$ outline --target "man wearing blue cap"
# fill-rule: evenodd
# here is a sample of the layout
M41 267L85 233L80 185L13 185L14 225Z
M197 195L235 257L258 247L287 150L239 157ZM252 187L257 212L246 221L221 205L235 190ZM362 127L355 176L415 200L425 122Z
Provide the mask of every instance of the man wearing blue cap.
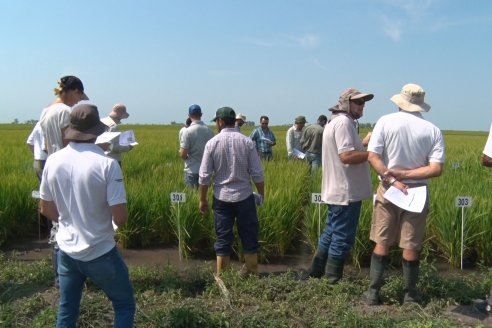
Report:
M198 174L204 151L205 145L214 135L213 131L201 121L202 113L200 106L196 104L192 104L189 108L189 117L191 120L191 124L182 134L180 140L180 151L179 149L180 158L185 161L185 184L190 187L194 188L198 188Z

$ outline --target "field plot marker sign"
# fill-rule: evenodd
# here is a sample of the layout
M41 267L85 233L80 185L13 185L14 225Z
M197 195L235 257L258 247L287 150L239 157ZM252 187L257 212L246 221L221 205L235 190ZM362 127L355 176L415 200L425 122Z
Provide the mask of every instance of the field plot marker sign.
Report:
M180 204L186 202L186 195L185 193L175 192L171 192L170 194L170 198L172 203L177 203L177 208L178 238L179 259L182 260L181 239L181 233Z
M320 237L321 231L321 204L325 204L324 203L321 199L321 193L312 193L311 196L312 194L311 202L317 204L318 210L318 238Z
M458 162L454 161L456 162L452 162L452 168L455 170L459 169L461 165L460 162Z
M472 197L468 196L457 196L455 200L455 206L462 209L461 226L461 270L463 270L463 265L464 245L464 234L465 212L465 208L473 206L472 205Z

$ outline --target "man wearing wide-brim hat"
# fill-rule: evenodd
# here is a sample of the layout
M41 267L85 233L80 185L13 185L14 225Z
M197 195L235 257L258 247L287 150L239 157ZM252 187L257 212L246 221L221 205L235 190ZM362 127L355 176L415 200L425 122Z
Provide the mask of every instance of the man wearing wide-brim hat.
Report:
M341 93L337 104L330 109L332 115L329 123L325 126L322 137L322 150L321 161L323 170L322 175L321 198L328 206L328 211L325 229L320 237L309 275L318 279L326 273L329 283L336 283L342 278L345 260L355 241L356 231L359 219L362 201L372 196L369 166L367 159L368 154L363 145L358 134L355 121L362 116L366 102L373 99L373 94L363 93L353 88L348 88Z
M422 247L428 210L428 198L422 211L417 213L402 209L384 198L385 192L391 187L396 188L406 195L409 188L427 186L429 178L437 177L441 175L445 158L445 149L443 137L440 129L423 118L422 113L430 111L430 106L425 101L425 90L417 84L405 84L399 94L394 95L391 99L399 108L398 112L382 116L376 123L368 147L369 156L368 160L381 179L378 188L374 206L370 237L376 244L371 258L370 283L368 291L364 293L363 297L366 303L370 305L380 304L379 292L384 282L384 272L389 260L390 247L398 243L399 247L403 249L402 260L404 287L404 303L413 303L421 301L416 287L419 276L419 253Z
M117 249L114 237L115 233L112 222L119 227L126 223L128 216L123 178L121 168L115 160L105 156L104 151L98 146L94 144L97 137L105 131L106 127L100 120L96 105L83 104L74 107L70 115L70 123L65 132L65 139L69 140L69 145L49 156L46 163L40 188L41 213L50 219L60 224L55 238L59 247L58 258L58 267L60 295L57 323L57 327L75 327L79 313L80 302L85 280L88 278L104 291L113 303L114 315L114 327L132 327L135 311L135 304L132 285L129 279L128 269Z
M119 125L121 124L121 120L126 119L130 116L127 110L127 107L123 104L119 103L114 105L111 111L107 117L101 119L102 122L107 126L106 131L109 132L120 132ZM120 145L119 139L118 137L112 139L107 150L106 155L117 160L121 167L122 161L122 153L132 150L133 146L129 145Z

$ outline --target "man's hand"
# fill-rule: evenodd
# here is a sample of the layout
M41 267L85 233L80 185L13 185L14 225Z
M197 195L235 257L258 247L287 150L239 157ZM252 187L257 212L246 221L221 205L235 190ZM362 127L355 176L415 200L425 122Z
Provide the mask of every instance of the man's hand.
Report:
M253 193L254 197L255 203L257 206L262 206L264 202L264 198L261 194L255 192Z
M205 200L206 201L200 200L199 205L199 209L202 214L204 214L208 213L209 209L208 206L208 202Z

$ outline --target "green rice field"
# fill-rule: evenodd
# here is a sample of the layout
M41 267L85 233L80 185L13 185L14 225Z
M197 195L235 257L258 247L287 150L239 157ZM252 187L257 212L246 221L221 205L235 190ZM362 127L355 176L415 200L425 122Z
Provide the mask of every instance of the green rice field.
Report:
M123 247L138 248L180 245L183 256L193 257L213 254L214 230L212 213L203 216L198 210L198 192L185 188L183 180L183 163L178 154L178 132L181 125L123 125L122 130L133 129L139 145L124 156L123 166L130 217L128 224L117 232L118 241ZM465 132L445 131L447 158L443 175L430 182L430 213L428 217L425 254L459 268L461 255L461 222L463 213L465 218L465 259L474 264L492 264L492 242L492 170L482 167L479 160L488 135L483 132ZM288 161L286 157L285 134L288 126L272 127L278 142L274 149L274 161L264 162L266 203L258 208L260 223L261 260L265 262L288 254L314 251L319 234L323 230L327 207L311 203L311 193L320 193L321 171L311 176L306 163L299 161ZM33 126L21 124L2 124L0 128L0 182L0 247L11 240L37 235L37 201L31 197L31 191L37 189L37 180L32 168L32 155L25 142ZM356 244L351 254L352 264L362 265L371 253L373 245L369 238L372 209L372 199L363 203ZM455 206L456 196L468 196L473 198L473 205L463 211ZM173 203L170 196L171 192L185 192L186 203ZM245 127L242 132L248 135L253 127ZM374 191L378 180L372 171ZM236 243L235 252L241 254L240 244Z

